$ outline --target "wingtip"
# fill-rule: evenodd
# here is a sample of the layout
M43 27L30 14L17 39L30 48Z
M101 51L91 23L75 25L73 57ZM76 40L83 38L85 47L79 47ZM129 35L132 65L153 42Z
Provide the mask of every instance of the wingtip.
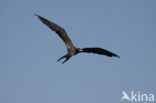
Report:
M115 57L120 58L120 56L119 56L115 54L116 55L111 55Z
M36 14L35 14L34 15L38 17L40 16Z
M116 55L116 57L120 58L120 56Z

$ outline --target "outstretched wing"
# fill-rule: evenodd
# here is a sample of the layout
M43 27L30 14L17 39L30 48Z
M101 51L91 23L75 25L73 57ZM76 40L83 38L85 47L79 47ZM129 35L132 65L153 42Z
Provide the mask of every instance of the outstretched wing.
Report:
M95 53L101 55L105 55L110 57L114 57L112 56L120 58L119 56L107 50L100 48L84 48L83 47L82 52L91 53Z
M35 14L40 20L52 30L56 32L62 40L63 40L67 47L69 49L74 47L70 39L64 29L56 24L40 16Z

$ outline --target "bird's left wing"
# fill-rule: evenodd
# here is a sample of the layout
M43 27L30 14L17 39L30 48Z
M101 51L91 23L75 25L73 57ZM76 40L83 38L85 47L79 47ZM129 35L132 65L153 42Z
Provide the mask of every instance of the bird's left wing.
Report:
M120 58L119 56L114 53L111 52L107 50L100 48L85 48L81 49L82 51L81 52L91 53L95 53L101 55L105 55L110 57L114 57L112 56Z
M55 31L64 42L66 45L68 49L74 48L74 47L70 39L64 29L56 24L46 19L41 16L35 14L40 20L52 30Z

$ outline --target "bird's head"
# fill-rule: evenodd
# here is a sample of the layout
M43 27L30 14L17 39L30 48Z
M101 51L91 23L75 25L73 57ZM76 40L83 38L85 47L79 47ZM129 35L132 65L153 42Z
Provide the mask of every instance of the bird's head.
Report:
M83 50L79 48L76 48L76 51L79 52L83 52Z

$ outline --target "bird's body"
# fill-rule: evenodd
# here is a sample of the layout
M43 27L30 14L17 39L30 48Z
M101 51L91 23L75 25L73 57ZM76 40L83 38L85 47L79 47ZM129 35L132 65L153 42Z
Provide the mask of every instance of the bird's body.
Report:
M92 53L100 54L101 55L105 55L110 57L114 56L120 58L119 56L107 50L100 48L94 47L96 48L82 48L84 49L77 48L74 46L72 42L63 28L52 22L38 15L36 15L40 20L52 30L55 31L64 42L66 44L67 50L68 53L57 60L58 61L59 61L64 58L66 58L65 61L62 62L64 63L73 56L81 52Z

